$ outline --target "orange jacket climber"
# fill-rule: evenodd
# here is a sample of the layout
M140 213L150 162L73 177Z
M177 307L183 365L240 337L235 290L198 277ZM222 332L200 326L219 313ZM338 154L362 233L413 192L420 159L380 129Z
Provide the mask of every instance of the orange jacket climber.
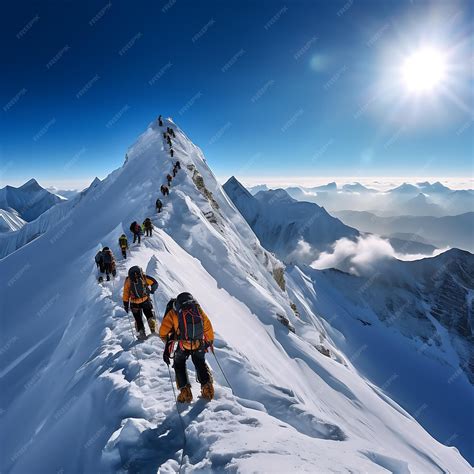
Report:
M173 338L179 339L179 326L178 315L175 309L171 308L166 313L160 326L159 335L162 340L166 342L169 336ZM214 340L214 333L212 325L208 317L199 305L198 309L203 319L204 340L210 342ZM196 341L192 342L188 341L182 341L183 348L187 350L193 350L199 348L201 345L201 341Z

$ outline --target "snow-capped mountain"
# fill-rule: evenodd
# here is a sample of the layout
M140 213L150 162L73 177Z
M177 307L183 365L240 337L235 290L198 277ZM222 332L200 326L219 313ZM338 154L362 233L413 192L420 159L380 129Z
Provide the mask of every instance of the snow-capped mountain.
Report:
M247 188L249 192L253 195L254 195L261 191L267 191L270 189L266 186L268 185L262 184L264 185L257 185L250 187Z
M441 217L444 212L442 208L438 205L432 202L427 195L423 193L420 193L415 196L401 203L397 211L400 212L404 215L417 216L428 216Z
M64 199L56 195L49 192L45 189L41 187L35 179L32 179L21 186L17 188L8 185L0 190L0 208L10 212L15 211L24 220L29 222L35 219L47 210L57 204L64 201Z
M375 189L369 188L357 182L350 184L346 184L342 186L342 190L346 192L357 193L374 193L378 192Z
M303 202L294 199L283 189L261 191L253 197L235 177L231 177L224 185L224 189L255 233L264 247L274 253L285 262L311 263L319 252L327 249L337 240L344 237L353 238L360 234L357 230L345 225L338 219L331 216L322 208L313 203Z
M453 191L438 181L434 183L430 183L426 181L424 182L420 182L416 183L417 187L419 188L421 192L430 194L431 193L449 193Z
M334 183L316 187L291 187L285 188L292 198L303 201L312 202L324 207L331 213L348 210L355 211L368 211L380 216L391 217L409 215L441 217L457 215L469 212L474 212L474 190L452 190L440 183L421 182L416 184L405 183L395 188L382 192L364 186L357 182L339 187Z
M474 421L474 324L473 316L474 274L474 254L454 249L435 257L411 262L387 260L370 276L358 277L334 270L291 269L288 274L288 292L294 300L298 297L315 313L327 320L330 336L340 341L346 353L352 354L351 362L373 382L397 400L441 441L456 438L456 445L472 459L474 455L474 438L472 428Z
M26 222L19 216L17 212L13 210L9 211L4 210L0 208L0 233L11 232L21 229Z
M2 382L0 440L2 446L1 471L14 474L57 472L177 472L183 455L183 472L469 472L471 467L458 451L435 440L418 422L416 413L408 413L385 394L383 383L378 387L359 374L346 339L312 308L317 297L310 278L302 273L285 277L281 263L260 246L258 239L219 185L200 151L172 121L164 120L164 127L172 127L176 136L172 144L181 165L161 214L155 215L154 203L172 163L159 125L154 121L128 151L125 164L76 198L50 210L35 222L26 224L18 234L33 236L42 220L41 235L0 261L0 271L8 283L0 288L0 307L2 316L0 377ZM168 369L162 360L163 343L154 337L137 346L121 302L121 289L129 266L138 264L159 281L155 304L159 321L169 298L184 290L192 292L215 325L216 358L208 357L215 378L216 398L208 404L201 400L180 408L183 427L178 416ZM131 248L130 258L119 262L116 281L98 286L94 258L97 249L107 244L118 254L117 240L133 220L141 221L151 215L155 225L154 236ZM386 368L391 363L381 356L373 364ZM325 287L327 300L332 301L332 292ZM448 445L456 444L456 438L444 440ZM65 216L57 213L62 207L68 208Z

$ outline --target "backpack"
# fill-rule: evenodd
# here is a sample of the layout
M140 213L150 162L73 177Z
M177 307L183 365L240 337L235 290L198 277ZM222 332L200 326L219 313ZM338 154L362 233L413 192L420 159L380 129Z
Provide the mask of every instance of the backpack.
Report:
M135 230L137 223L135 220L130 226L130 231L133 233L135 233Z
M126 248L128 244L127 238L121 236L119 239L119 244L121 248Z
M102 251L98 251L98 252L95 257L95 260L96 264L100 264L103 260L103 256Z
M105 248L104 248L102 253L103 257L103 260L104 264L112 264L113 260L114 260L113 255L109 248L107 247Z
M128 277L130 282L130 290L132 294L135 299L143 298L149 294L148 287L145 277L140 267L134 266L129 269L128 273Z
M176 300L176 310L178 317L179 335L179 339L183 341L200 341L204 339L204 324L202 315L199 306L190 293L181 293Z

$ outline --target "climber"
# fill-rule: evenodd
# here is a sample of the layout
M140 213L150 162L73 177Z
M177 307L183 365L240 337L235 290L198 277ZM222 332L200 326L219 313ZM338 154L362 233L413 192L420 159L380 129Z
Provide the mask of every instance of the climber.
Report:
M173 148L170 148L170 156L173 157L174 156L174 152Z
M172 144L171 139L169 135L167 135L167 142L170 147L172 146Z
M109 247L104 247L102 251L102 255L103 263L107 281L110 281L110 275L111 273L114 278L116 275L116 268L115 259L113 254Z
M166 177L168 185L169 186L171 186L171 184L173 177L169 174L168 173Z
M123 258L125 259L127 258L128 240L125 234L123 233L119 238L119 246L121 250Z
M190 293L180 293L176 299L169 301L159 331L160 338L165 342L165 350L163 356L165 363L169 366L174 344L178 344L174 356L174 366L176 377L176 383L179 390L178 401L182 403L190 403L193 397L186 367L186 361L190 355L195 367L198 381L201 385L201 396L206 399L212 400L214 396L214 390L211 372L205 360L205 354L208 348L212 348L214 336L212 325L208 317Z
M150 218L147 217L144 221L143 223L143 227L145 231L145 235L148 237L149 236L151 237L152 235L153 225L150 219Z
M97 268L98 269L100 273L104 273L104 267L102 250L99 250L95 256L95 261Z
M167 132L163 132L163 135L166 140L167 138Z
M178 160L176 161L174 166L179 170L181 169L180 161Z
M162 117L160 114L158 118L159 126L162 127L163 125Z
M177 170L175 166L174 165L172 173L173 177L174 178L175 178L178 170Z
M138 239L138 244L142 243L141 242L141 235L142 231L140 226L135 220L130 226L130 231L132 232L133 236L133 243L135 243Z
M135 320L135 325L139 340L146 340L145 330L142 318L142 313L144 313L148 323L151 332L156 333L156 322L152 302L149 295L154 293L158 287L158 282L151 276L145 274L139 266L132 266L128 272L128 276L125 280L123 291L123 302L124 308L127 313L131 310Z
M160 213L163 206L162 202L158 197L155 204L158 214L159 213Z
M160 189L163 195L164 196L170 195L169 194L169 188L165 185L163 184Z

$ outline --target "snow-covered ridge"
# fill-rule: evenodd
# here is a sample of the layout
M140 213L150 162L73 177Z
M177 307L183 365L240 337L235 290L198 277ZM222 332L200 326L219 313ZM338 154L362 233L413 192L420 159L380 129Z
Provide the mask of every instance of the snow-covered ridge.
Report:
M175 130L174 150L182 168L174 180L162 213L156 216L153 205L172 163L158 123L154 121L127 152L128 162L74 201L67 216L58 216L58 228L50 227L37 238L0 261L0 272L7 277L8 285L0 289L1 315L18 315L2 319L0 375L2 390L2 473L59 472L177 472L183 448L183 438L167 370L161 358L162 343L155 337L136 347L133 342L127 318L121 306L120 290L129 265L139 264L161 283L155 301L159 320L169 298L186 289L195 295L211 318L216 331L216 353L234 391L229 388L214 359L209 358L216 382L216 399L208 404L198 400L183 410L187 444L184 460L185 472L233 471L242 472L308 471L335 472L417 472L467 472L471 467L456 450L436 442L410 415L357 373L350 359L338 347L340 339L330 337L326 324L292 285L291 295L283 289L282 264L260 246L258 239L217 182L200 151L171 120L164 123ZM157 229L155 235L132 249L130 259L119 263L117 280L102 287L97 285L93 257L99 245L109 245L118 255L117 238L133 220L141 220L151 215Z
M23 227L26 223L18 214L15 210L7 211L0 208L0 233L17 231Z

